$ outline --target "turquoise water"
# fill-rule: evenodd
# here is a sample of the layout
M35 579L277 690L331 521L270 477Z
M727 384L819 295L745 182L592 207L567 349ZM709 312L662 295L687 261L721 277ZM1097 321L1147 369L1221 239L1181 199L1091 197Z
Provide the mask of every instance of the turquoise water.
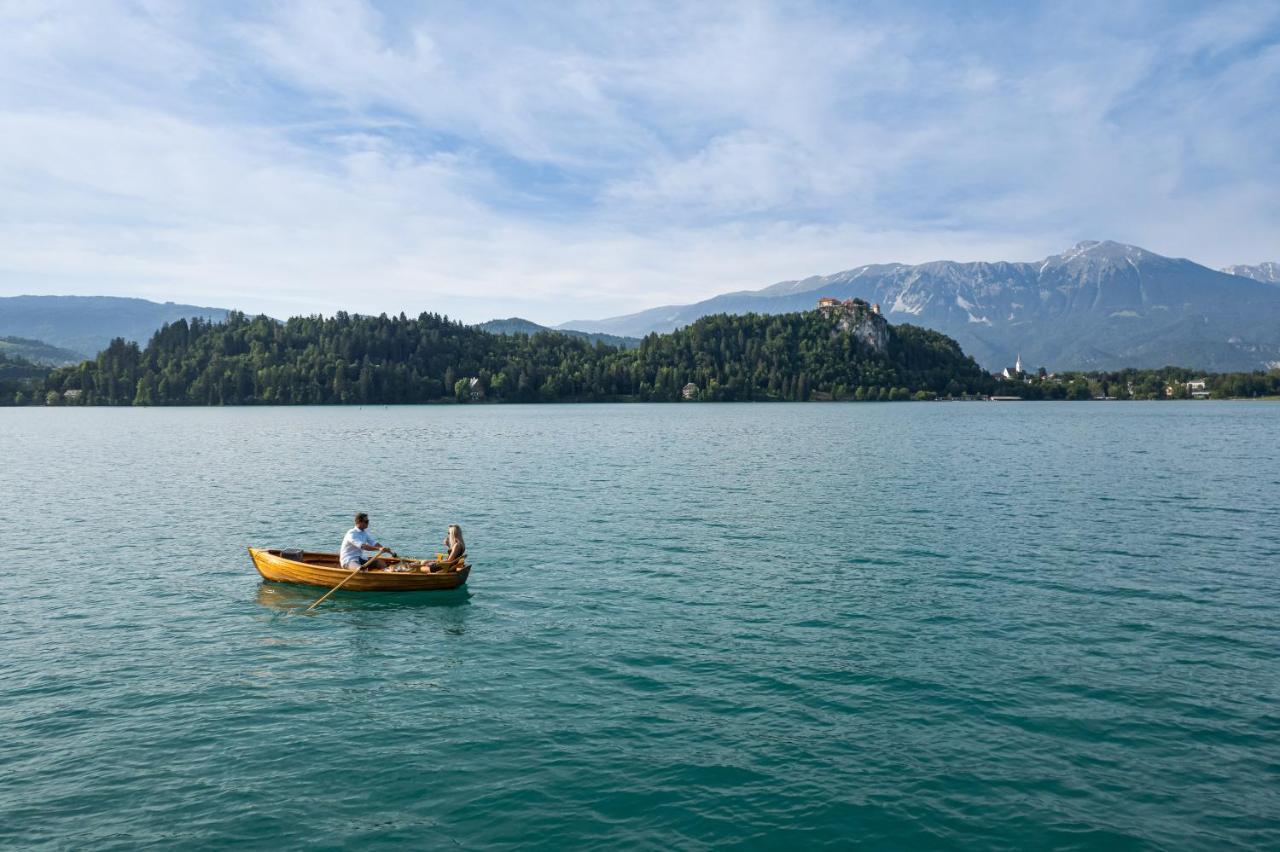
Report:
M55 848L215 847L668 848L1280 848L1280 539L1280 405L1213 403L582 406L0 411L0 517L10 538L0 623L0 845ZM308 616L315 589L261 583L243 549L250 544L335 549L356 509L369 511L374 534L403 552L433 553L449 521L462 523L475 570L465 591L383 596L340 592Z

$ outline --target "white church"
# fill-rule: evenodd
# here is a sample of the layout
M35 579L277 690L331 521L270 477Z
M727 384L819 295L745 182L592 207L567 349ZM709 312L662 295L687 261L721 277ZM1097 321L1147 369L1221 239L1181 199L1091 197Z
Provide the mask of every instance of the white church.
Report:
M1000 375L1006 379L1015 379L1022 378L1025 374L1022 365L1020 354L1018 354L1014 368L1005 367Z

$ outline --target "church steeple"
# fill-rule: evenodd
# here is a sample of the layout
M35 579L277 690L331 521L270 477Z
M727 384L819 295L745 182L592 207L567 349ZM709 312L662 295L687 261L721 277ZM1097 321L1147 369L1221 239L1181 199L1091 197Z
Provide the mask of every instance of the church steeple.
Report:
M1019 374L1023 372L1022 364L1020 356L1020 353L1019 353L1016 360L1015 367L1015 371Z

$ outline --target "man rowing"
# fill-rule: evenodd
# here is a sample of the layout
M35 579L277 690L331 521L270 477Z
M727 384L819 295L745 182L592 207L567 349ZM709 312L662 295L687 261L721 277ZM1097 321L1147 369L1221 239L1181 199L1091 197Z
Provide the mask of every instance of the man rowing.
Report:
M359 569L370 570L383 567L381 559L366 559L362 551L375 551L386 549L368 533L369 519L366 513L360 512L355 515L355 526L345 534L338 559L342 568L353 571ZM392 557L397 556L393 551L387 550Z

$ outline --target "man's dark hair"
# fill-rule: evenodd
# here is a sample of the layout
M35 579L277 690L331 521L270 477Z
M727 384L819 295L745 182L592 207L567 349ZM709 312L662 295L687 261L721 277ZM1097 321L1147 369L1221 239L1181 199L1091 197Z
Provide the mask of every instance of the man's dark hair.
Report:
M355 523L358 524L362 522L368 523L368 517L367 513L360 512L355 515Z

